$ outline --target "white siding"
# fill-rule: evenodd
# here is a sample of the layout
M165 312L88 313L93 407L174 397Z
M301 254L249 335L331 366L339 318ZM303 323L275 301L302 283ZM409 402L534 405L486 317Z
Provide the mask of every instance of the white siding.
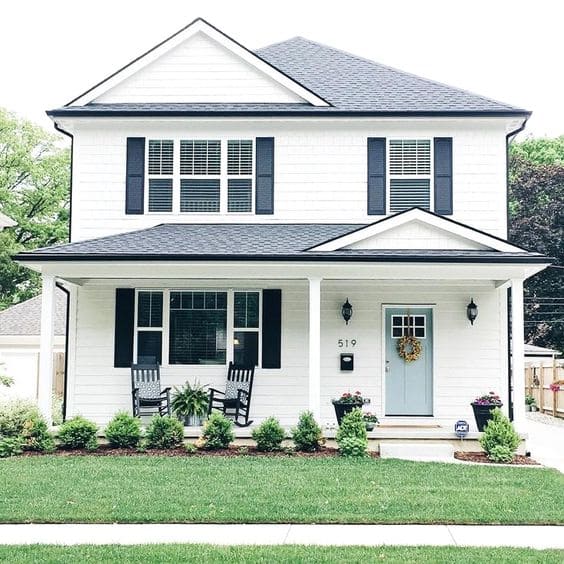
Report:
M304 102L304 100L246 62L230 51L202 33L198 33L98 97L96 103L230 103L279 103Z
M390 282L375 280L359 282L322 281L321 418L324 424L334 422L334 412L330 400L345 391L359 390L372 401L367 408L381 416L383 407L382 308L383 304L434 304L435 378L435 422L449 426L460 417L473 422L470 401L478 395L493 390L507 397L505 310L504 294L488 283L467 282L463 284ZM85 285L79 289L76 346L76 358L71 367L69 414L80 413L104 425L118 410L131 410L130 370L113 368L114 287ZM286 425L295 425L299 413L307 408L308 389L307 310L307 285L305 281L278 283L261 281L253 286L282 288L282 368L278 370L257 370L253 397L252 418L257 421L274 414ZM164 366L162 370L163 385L180 385L189 379L220 388L224 386L226 368L222 366ZM339 372L339 353L347 350L337 347L340 338L356 339L354 373ZM355 314L348 326L340 317L340 307L347 296L353 305ZM466 306L471 296L479 306L479 318L472 327L466 318ZM230 281L224 286L237 288L238 281ZM197 287L218 285L197 281Z
M382 136L390 138L431 138L437 136L453 136L454 212L453 219L500 237L506 237L505 130L504 121L479 119L455 120L330 120L324 121L302 120L230 120L214 121L180 119L160 120L131 120L103 119L98 121L86 120L67 125L75 132L74 151L72 240L80 240L143 228L165 222L347 222L370 223L383 217L367 215L366 160L366 138L372 136ZM125 215L125 171L126 137L141 136L149 138L252 138L265 135L275 137L275 212L273 216L256 216L252 214L165 214Z

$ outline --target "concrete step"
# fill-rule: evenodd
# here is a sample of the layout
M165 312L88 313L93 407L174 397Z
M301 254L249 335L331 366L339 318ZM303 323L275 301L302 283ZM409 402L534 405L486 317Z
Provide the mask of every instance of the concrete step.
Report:
M416 443L381 443L380 448L380 454L381 458L395 458L407 460L424 461L450 461L454 460L454 446L450 444L426 442L421 441Z

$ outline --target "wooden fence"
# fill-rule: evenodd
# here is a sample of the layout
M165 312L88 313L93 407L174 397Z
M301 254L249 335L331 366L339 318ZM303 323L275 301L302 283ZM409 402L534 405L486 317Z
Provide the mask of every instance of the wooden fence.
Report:
M64 382L65 360L65 353L61 352L55 352L53 355L53 393L59 397L63 397L64 391Z
M564 418L564 366L561 361L555 361L551 363L544 362L532 362L527 364L525 370L525 378L526 394L534 398L539 411L557 417Z

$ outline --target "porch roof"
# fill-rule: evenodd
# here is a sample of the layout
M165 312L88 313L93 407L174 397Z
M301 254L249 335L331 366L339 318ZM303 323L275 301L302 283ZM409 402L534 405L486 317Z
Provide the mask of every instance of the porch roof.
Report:
M24 262L49 261L104 261L109 260L132 261L235 261L239 260L256 261L290 261L417 262L546 264L551 260L540 253L526 252L504 252L493 250L435 249L343 249L316 251L311 249L327 241L356 231L365 225L353 224L239 224L162 224L146 229L34 250L18 254L15 258Z

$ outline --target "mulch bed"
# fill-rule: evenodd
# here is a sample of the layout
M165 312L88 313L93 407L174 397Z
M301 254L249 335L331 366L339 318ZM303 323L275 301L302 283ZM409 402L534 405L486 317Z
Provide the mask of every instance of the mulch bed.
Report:
M337 448L323 447L317 452L300 452L289 449L271 452L265 452L259 451L253 446L244 447L240 446L232 446L226 449L214 450L199 450L194 453L188 453L184 448L164 449L148 449L144 451L139 451L135 449L119 448L113 448L106 444L102 444L94 451L89 451L85 449L69 450L58 449L49 455L54 456L128 456L132 457L139 456L184 457L238 457L242 456L265 457L288 457L319 458L336 457L340 455ZM25 451L22 456L45 456L43 452ZM379 454L375 452L369 452L370 457L378 458Z
M490 460L484 452L455 452L454 457L460 460L479 463L497 464L502 466L521 465L541 465L537 461L529 457L521 455L515 455L513 461L508 463L496 463Z

